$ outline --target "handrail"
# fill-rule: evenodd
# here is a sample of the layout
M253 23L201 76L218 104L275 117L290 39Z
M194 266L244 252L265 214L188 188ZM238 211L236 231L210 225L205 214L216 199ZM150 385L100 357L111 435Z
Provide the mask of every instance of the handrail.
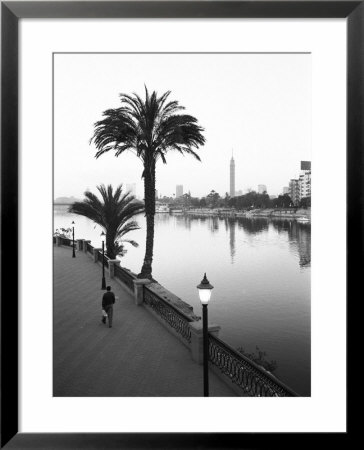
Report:
M117 278L121 281L126 284L128 288L132 291L134 290L134 286L133 281L135 278L132 274L121 267L117 265L114 265L114 273Z
M103 255L101 250L98 250L97 255L97 260L101 262L102 264ZM109 260L110 258L106 255L104 253L104 265L107 267L109 267Z
M232 382L243 390L243 392L252 396L271 397L294 397L299 395L267 371L233 348L217 337L209 333L209 358L210 362L219 368Z
M189 343L191 342L191 331L189 323L194 321L193 319L168 302L156 293L146 286L144 284L143 289L143 302L162 318L166 322L179 334Z
M195 320L185 313L179 309L174 305L171 303L167 301L157 293L153 291L146 285L144 285L144 289L150 292L151 293L161 301L171 308L185 319L190 322L196 321Z

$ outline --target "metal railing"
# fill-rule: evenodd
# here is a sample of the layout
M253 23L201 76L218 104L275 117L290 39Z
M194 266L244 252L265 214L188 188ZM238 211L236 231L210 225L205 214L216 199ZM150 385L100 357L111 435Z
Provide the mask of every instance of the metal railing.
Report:
M143 299L144 303L148 306L155 312L189 343L191 342L191 332L189 324L193 319L188 316L178 309L171 304L167 302L161 297L146 286L143 286Z
M103 254L102 256L102 251L98 250L100 251L97 251L97 261L101 262L102 264ZM105 254L104 256L104 263L105 267L109 268L109 259Z
M116 277L125 284L132 291L134 291L134 284L133 282L135 278L131 273L125 270L121 267L115 264L114 267L114 276Z
M86 248L88 253L93 254L93 248L94 248L88 241L87 244Z
M209 334L209 361L214 365L237 386L242 389L246 395L260 397L292 397L298 395L288 387L262 368L215 336Z

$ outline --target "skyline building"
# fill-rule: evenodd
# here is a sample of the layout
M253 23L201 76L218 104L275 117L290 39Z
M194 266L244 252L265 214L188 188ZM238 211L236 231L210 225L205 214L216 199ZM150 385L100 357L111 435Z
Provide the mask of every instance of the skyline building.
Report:
M311 196L311 161L301 161L301 169L302 173L301 173L299 178L300 186L300 199L305 198L310 198Z
M258 193L260 194L264 194L262 193L267 192L267 188L266 185L262 184L259 184L258 187Z
M297 179L291 179L289 183L289 194L292 201L295 206L296 206L299 204L300 198L300 189L299 180Z
M176 198L178 198L182 196L183 196L183 185L176 185Z
M230 162L230 197L235 197L235 162L233 157L232 155Z
M311 161L301 161L301 171L311 171Z
M298 179L291 179L289 183L289 194L291 198L294 205L298 206L300 202L303 198L311 198L311 161L301 161L301 173Z

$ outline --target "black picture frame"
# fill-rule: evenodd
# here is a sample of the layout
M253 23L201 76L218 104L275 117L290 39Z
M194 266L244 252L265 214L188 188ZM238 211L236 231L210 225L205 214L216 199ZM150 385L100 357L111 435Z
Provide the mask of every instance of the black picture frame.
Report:
M364 1L236 1L108 1L36 2L1 2L1 86L2 93L1 114L1 368L1 448L17 449L38 448L50 449L143 448L245 448L270 447L278 443L280 447L287 446L295 449L297 442L304 446L311 437L310 433L297 434L267 433L258 434L248 433L114 433L76 434L70 433L46 434L18 433L18 325L16 319L18 315L18 181L18 84L18 21L22 18L245 18L347 18L347 176L347 303L358 300L357 290L363 271L363 198L364 94ZM336 442L345 446L351 430L349 419L347 433L334 433ZM319 433L314 435L315 445L323 440L327 443L327 434Z

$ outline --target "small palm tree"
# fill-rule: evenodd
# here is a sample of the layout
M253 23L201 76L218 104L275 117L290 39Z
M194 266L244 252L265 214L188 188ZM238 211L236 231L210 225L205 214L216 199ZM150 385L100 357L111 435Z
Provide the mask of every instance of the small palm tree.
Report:
M86 198L81 202L75 202L69 208L69 212L84 216L96 223L102 228L106 235L106 253L109 258L114 259L118 255L123 253L123 242L127 242L136 247L139 245L133 240L124 239L124 236L131 231L139 229L137 222L131 219L136 215L144 211L144 208L141 202L136 201L134 196L127 192L122 193L122 185L118 185L114 193L111 185L99 185L97 188L102 197L102 201L94 194L89 191L84 192Z
M189 154L200 160L195 151L200 146L204 145L205 139L202 133L203 129L198 125L195 117L184 114L179 114L184 108L176 101L167 102L170 90L159 97L155 91L150 95L145 86L145 99L140 98L137 94L129 95L120 93L121 107L114 109L109 109L103 112L104 119L95 124L94 134L91 140L97 148L96 158L111 150L118 156L129 149L141 159L143 164L144 194L146 221L146 250L143 264L139 278L152 278L152 268L154 237L155 196L156 176L156 164L159 159L166 164L166 153L172 151L176 151L182 154Z

